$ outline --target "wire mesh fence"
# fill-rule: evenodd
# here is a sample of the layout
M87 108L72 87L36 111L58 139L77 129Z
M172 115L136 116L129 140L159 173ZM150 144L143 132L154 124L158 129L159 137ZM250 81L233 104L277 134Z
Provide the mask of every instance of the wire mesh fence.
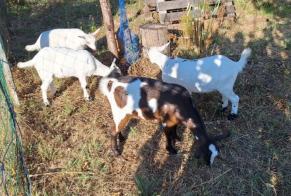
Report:
M19 130L17 123L15 114L13 104L9 95L8 90L7 84L5 80L3 68L3 64L8 62L0 58L0 195L30 195L31 191L30 180L29 181L28 171L25 164L22 145L20 136L17 130ZM3 44L1 37L0 38L0 53L4 53Z

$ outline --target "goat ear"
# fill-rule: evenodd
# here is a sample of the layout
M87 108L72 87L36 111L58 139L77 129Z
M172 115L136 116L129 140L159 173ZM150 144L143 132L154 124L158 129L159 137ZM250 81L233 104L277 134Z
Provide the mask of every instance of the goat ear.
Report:
M116 71L121 73L121 71L119 67L117 66L115 62L116 62L116 58L114 58L109 69L112 70L110 71L116 70Z
M144 51L147 56L149 56L149 49L144 47Z
M99 32L101 28L98 28L97 30L91 33L91 35L95 36L96 37Z
M114 58L111 64L110 69L115 69L113 68L117 67L115 61L116 63L116 58Z
M169 42L163 45L164 46L157 47L157 50L160 52L164 51L169 45L171 43Z

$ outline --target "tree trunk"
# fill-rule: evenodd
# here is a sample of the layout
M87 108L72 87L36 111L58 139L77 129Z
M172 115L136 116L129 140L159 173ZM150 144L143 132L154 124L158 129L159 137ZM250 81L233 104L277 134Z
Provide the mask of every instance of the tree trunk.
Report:
M8 44L10 39L9 38L9 34L7 28L7 12L6 1L4 0L0 0L0 36L2 36L3 41L4 49L6 52L6 54L9 54L10 51L8 46L10 45Z
M161 46L167 43L168 41L168 32L167 25L159 24L147 24L140 26L141 42L142 42L143 50L143 55L146 56L147 56L146 50L147 51L150 47L157 46ZM169 47L167 51L165 51L165 54L169 54Z
M118 57L118 53L117 44L114 27L114 24L111 9L110 2L107 0L100 0L100 3L103 17L103 21L106 31L106 35L108 47L109 51L115 56Z
M3 62L0 62L0 66L2 63L3 67L4 78L7 84L8 89L11 97L13 101L14 105L19 105L19 100L17 95L15 86L13 80L9 64L8 65L8 60L7 60L3 45L2 37L0 34L0 60Z
M6 8L6 4L5 0L0 0L0 66L3 65L3 70L4 78L7 84L10 95L12 98L15 105L19 105L19 100L17 95L15 86L13 81L12 76L6 55L9 51L9 34L7 28L7 24L6 17L7 13Z

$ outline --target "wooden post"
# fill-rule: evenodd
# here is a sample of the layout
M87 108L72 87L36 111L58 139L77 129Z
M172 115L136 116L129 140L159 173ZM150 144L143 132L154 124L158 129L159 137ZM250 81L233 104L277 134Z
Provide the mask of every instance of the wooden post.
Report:
M2 66L3 64L3 70L4 78L7 84L10 95L15 105L19 105L19 100L17 95L15 86L13 81L12 76L6 55L9 51L9 34L7 28L6 13L7 15L6 8L6 4L5 0L0 0L0 62Z
M17 95L15 86L13 80L9 64L8 65L8 60L7 60L5 52L1 35L0 36L0 61L3 61L0 63L4 66L3 67L4 78L7 84L8 89L11 97L13 101L14 105L19 105L19 100Z
M101 9L103 17L103 21L106 31L106 36L107 40L108 48L110 52L117 57L118 57L118 50L114 27L114 24L112 15L111 8L109 0L100 0Z
M164 0L157 0L157 10L159 13L159 19L161 24L165 24L165 19L167 11L165 10L161 10L158 3L166 1Z
M9 34L7 28L7 14L6 1L4 0L0 0L0 36L2 36L2 38L4 49L6 52L6 54L9 54L10 50L9 49L9 44L8 44L10 40Z
M151 47L156 46L161 46L167 43L168 41L168 32L167 25L159 24L147 24L140 26L141 42L142 42L143 50L143 55L147 57L147 53L145 51ZM169 48L168 51L165 52L165 54L169 54Z

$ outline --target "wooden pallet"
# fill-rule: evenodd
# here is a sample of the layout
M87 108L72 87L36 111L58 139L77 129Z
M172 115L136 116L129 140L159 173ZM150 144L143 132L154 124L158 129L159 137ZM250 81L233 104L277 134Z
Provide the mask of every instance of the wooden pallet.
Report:
M163 0L145 0L145 4L152 8L149 10L153 10L153 6L156 5L156 10L159 14L160 22L162 24L171 24L179 22L181 17L184 13L189 3L193 5L198 5L199 3L205 1L203 0L167 0L169 1ZM226 17L236 17L234 4L233 0L221 0L221 5L223 9L223 16ZM218 1L219 0L207 0L207 2L210 6L214 6ZM210 16L206 15L202 17L206 18ZM199 16L199 9L196 14L197 15Z

